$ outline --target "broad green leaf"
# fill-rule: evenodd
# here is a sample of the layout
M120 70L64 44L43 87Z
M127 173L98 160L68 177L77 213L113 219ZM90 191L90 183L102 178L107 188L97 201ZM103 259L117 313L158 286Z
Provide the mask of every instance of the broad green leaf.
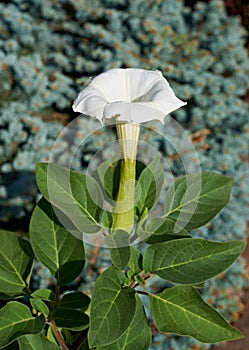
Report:
M54 320L57 326L60 327L69 329L77 331L83 330L89 327L89 317L84 313L79 310L71 309L67 308L63 308L60 306L54 311L53 316Z
M56 340L51 324L48 328L46 336L49 341L53 343L57 344L57 340Z
M138 232L139 237L147 243L151 244L160 243L171 240L182 238L191 238L190 234L184 229L182 229L178 232L174 232L175 226L175 221L168 218L160 217L155 217L150 220L146 225L145 229L139 229Z
M103 347L97 347L97 350L132 350L136 349L143 350L148 350L151 343L152 336L151 331L147 318L145 314L143 305L138 295L136 295L137 306L136 307L134 318L132 322L124 334L119 338L117 342L108 345Z
M59 350L61 349L59 346L52 342L47 339L44 335L40 333L41 334L30 335L26 335L19 338L18 339L20 350L44 350L42 349L51 350Z
M213 172L205 172L201 173L197 173L191 174L178 178L172 186L170 186L166 193L165 202L165 213L164 217L167 217L176 221L176 228L178 231L183 228L188 230L195 229L206 224L217 215L222 208L227 204L230 198L231 187L233 183L233 179Z
M3 350L20 350L17 339L16 341L15 341L3 348Z
M130 258L128 264L129 269L128 273L128 277L131 278L132 278L140 273L143 269L143 257L139 250L132 246L130 248Z
M111 248L110 251L110 255L112 263L114 266L121 270L125 268L127 265L129 260L130 252L130 247L128 246L124 247L116 248Z
M120 176L121 166L121 161L120 157L115 156L106 161L101 163L97 168L94 173L94 175L93 175L99 184L102 188L103 192L107 192L106 193L110 200L115 200L117 193L118 193Z
M130 240L130 236L129 233L123 230L115 230L110 234L105 237L105 243L108 248L109 248L111 260L114 266L121 270L125 268L127 265L129 260L130 254L130 248L129 244Z
M153 315L157 328L162 332L172 333L182 335L186 335L191 336L204 343L216 343L229 340L244 338L241 332L228 324L226 320L213 308L203 301L199 293L195 288L188 286L177 286L172 288L167 289L160 294L150 296L151 311Z
M83 242L75 237L62 226L54 212L52 206L43 197L34 210L31 218L30 227L30 238L31 244L37 258L50 270L51 274L57 278L59 285L67 284L75 279L81 272L84 266L85 256Z
M31 297L42 300L55 302L56 301L56 297L55 293L51 290L47 289L39 289L37 290L31 294Z
M40 312L44 314L44 316L48 317L51 309L52 310L53 310L56 304L56 297L54 292L48 289L39 289L34 292L31 295L30 303L35 310Z
M107 199L116 200L117 195L119 187L121 167L121 160L120 155L115 155L115 156L100 164L95 171L93 175L102 189L107 195ZM142 171L146 167L143 163L137 160L136 163L136 180L138 179Z
M136 207L139 218L147 207L148 211L157 203L163 186L164 178L164 170L160 162L160 158L156 158L155 160L143 169L138 179L136 188L135 193Z
M12 342L19 337L26 334L32 334L39 333L44 327L45 323L45 319L43 315L41 315L35 318L32 316L30 311L27 306L15 301L9 301L0 311L0 349L1 349Z
M118 340L131 324L135 313L136 305L135 292L132 288L124 286L124 283L126 278L124 274L112 267L105 271L97 280L94 287L90 311L90 327L88 337L90 348L100 346L105 346Z
M107 211L104 210L102 215L101 222L103 227L109 232L110 232L112 227L113 221L113 216L111 212Z
M137 213L135 217L137 221L137 232L138 232L143 229L144 223L145 223L147 218L148 218L149 211L147 207L145 207L142 213L138 213L138 216Z
M36 312L40 312L46 317L48 317L49 313L49 309L47 305L40 299L32 299L31 297L30 302L34 310L38 311Z
M59 304L59 307L66 309L80 309L81 311L85 311L88 307L90 303L91 299L85 294L81 292L70 292L70 293L63 295L63 296Z
M67 169L52 163L38 163L36 169L36 178L39 189L47 201L58 208L64 214L63 219L67 223L67 217L79 232L88 233L97 233L100 228L99 224L103 203L102 193L95 179L87 175Z
M29 242L28 241L17 236L16 233L3 230L0 230L0 238L1 242L0 249L0 298L7 299L22 295L28 294L27 288L29 283L27 281L32 268L33 260L33 252Z
M184 238L157 244L155 244L147 248L144 255L144 268L145 272L153 272L165 279L173 282L185 284L198 284L203 282L210 278L215 276L229 267L242 252L245 247L245 243L238 241L231 241L222 243L200 239L194 239Z

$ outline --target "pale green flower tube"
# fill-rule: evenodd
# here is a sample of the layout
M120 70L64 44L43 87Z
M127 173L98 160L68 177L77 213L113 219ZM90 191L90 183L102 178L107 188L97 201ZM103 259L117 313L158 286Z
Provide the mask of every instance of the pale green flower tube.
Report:
M120 177L119 190L117 195L116 202L113 213L113 220L112 229L122 229L131 232L134 224L134 198L135 192L136 170L136 158L137 148L139 136L140 126L139 124L121 123L116 124L118 138L123 158L121 162L121 173Z

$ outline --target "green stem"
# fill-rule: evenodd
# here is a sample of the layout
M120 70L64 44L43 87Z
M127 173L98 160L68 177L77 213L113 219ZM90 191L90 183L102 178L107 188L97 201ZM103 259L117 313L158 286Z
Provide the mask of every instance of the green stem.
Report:
M129 232L132 230L134 223L134 205L135 189L136 167L136 159L126 158L121 161L121 171L119 189L116 200L116 204L114 210L113 218L113 222L112 229L123 229Z

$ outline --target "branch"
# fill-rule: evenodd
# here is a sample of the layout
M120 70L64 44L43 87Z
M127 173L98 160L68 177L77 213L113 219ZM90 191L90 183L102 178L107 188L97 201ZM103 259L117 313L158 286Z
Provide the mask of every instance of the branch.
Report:
M91 260L90 261L90 268L89 275L92 276L93 276L96 266L98 256L99 252L99 249L101 245L101 237L99 236L97 236L94 247L93 247Z
M65 342L65 341L55 322L54 320L49 321L51 322L52 329L55 336L58 342L63 350L70 350Z
M152 294L151 293L139 290L136 290L137 293L140 294L148 296Z

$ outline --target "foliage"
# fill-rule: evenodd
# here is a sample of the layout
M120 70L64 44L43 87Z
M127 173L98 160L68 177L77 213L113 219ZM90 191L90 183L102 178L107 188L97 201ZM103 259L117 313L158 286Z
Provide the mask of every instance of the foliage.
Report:
M6 305L0 309L0 348L5 349L13 345L22 350L34 349L39 346L55 349L127 349L138 347L145 350L150 348L152 334L140 295L146 295L150 302L151 311L158 331L190 336L204 343L215 343L243 338L242 333L231 325L213 308L203 300L198 289L200 285L228 268L240 256L246 244L242 241L218 242L197 238L184 238L178 234L178 218L192 212L185 224L181 220L182 229L203 226L207 220L217 215L226 204L230 196L232 179L212 172L190 174L176 180L174 192L170 186L165 196L164 222L174 222L174 226L163 226L170 229L171 235L164 235L168 232L156 232L159 237L162 233L162 242L144 245L144 254L134 247L130 247L132 236L127 233L128 239L125 245L122 237L126 231L115 230L110 220L110 226L105 228L105 243L108 236L112 243L114 236L116 245L108 248L116 254L110 254L113 265L105 270L98 278L94 286L91 299L84 293L75 291L64 295L61 287L76 279L83 269L85 258L83 236L79 240L79 235L97 233L91 228L100 226L104 210L103 197L107 202L106 192L112 193L113 184L103 180L98 190L101 194L101 202L93 202L94 195L93 188L97 186L96 180L81 173L64 168L52 163L38 163L36 174L39 189L43 196L34 209L30 225L30 241L16 236L14 232L0 231L5 240L0 249L0 255L4 263L1 268L1 278L5 281L1 286L1 292L6 300ZM45 289L30 290L30 277L34 255L48 269L56 281L55 292ZM145 280L149 279L154 273L169 282L177 284L173 287L167 287L160 293L151 293L146 290ZM140 206L146 206L148 188L139 185L152 177L148 169L156 162L147 166L137 176L137 187L141 186ZM144 232L147 218L137 216L137 223L134 227L138 235ZM198 197L191 187L198 182L197 176L201 179L201 190ZM124 260L121 252L122 248L128 250L128 259ZM191 211L189 206L193 201L197 205ZM155 233L151 224L151 236ZM186 194L190 188L191 197ZM154 205L159 201L156 197Z

